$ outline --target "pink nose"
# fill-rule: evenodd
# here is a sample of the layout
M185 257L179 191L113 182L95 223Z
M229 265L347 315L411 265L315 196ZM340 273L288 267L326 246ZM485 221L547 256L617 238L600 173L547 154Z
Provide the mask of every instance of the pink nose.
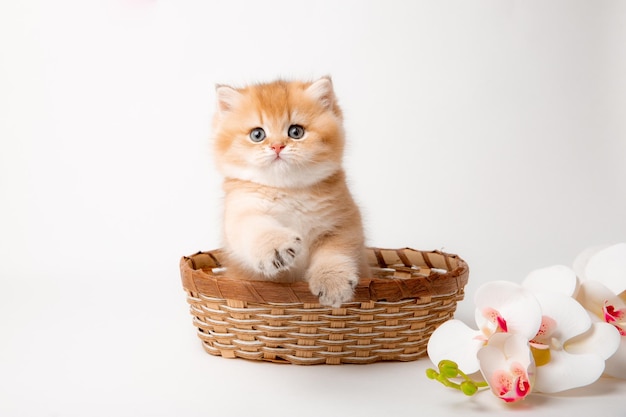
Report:
M281 151L285 148L285 145L283 144L273 144L269 146L274 150L277 155L279 155Z

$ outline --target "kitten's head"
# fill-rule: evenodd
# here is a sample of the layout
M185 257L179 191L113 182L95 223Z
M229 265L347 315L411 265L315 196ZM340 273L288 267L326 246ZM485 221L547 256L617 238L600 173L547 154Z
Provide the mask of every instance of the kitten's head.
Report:
M213 121L214 147L217 166L224 176L251 181L277 187L300 187L314 184L340 170L344 145L344 137L341 111L336 102L331 80L325 77L313 82L298 82L276 81L271 83L254 85L243 88L217 87L217 109Z

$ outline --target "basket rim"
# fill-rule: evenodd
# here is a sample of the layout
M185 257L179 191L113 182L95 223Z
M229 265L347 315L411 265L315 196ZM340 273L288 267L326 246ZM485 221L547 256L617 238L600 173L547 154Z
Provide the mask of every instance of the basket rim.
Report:
M411 276L407 278L400 278L396 276L381 278L373 276L361 278L356 288L352 302L383 301L398 301L404 299L451 295L463 290L468 281L469 268L466 262L457 255L443 252L438 250L422 251L410 248L392 249L385 249L374 247L367 247L370 267L396 271L409 269L414 266L430 269L428 276ZM293 282L251 281L212 273L211 268L221 268L220 257L223 253L222 248L208 251L201 251L189 256L183 256L179 264L183 287L188 292L216 298L237 300L256 303L300 303L319 304L319 299L310 292L308 282L302 281ZM432 268L446 270L433 273Z

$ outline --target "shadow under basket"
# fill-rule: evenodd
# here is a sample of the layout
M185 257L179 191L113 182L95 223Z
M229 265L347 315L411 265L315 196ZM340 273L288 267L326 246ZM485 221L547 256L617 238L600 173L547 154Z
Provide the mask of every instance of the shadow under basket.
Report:
M221 250L202 252L181 259L180 266L182 280L197 332L203 347L210 354L226 357L305 365L318 364L364 364L382 361L411 361L425 355L429 337L439 325L453 317L458 301L462 301L469 274L468 265L458 256L436 251L425 252L412 249L390 249L368 248L368 258L372 277L361 277L352 301L335 308L320 305L317 297L310 293L307 282L283 283L264 281L250 281L228 276L220 261L223 257Z

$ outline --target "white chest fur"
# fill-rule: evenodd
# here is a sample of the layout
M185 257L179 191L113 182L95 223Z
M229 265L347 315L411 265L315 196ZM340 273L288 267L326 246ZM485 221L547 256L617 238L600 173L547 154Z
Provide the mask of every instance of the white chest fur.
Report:
M261 186L259 190L233 193L229 198L228 206L234 208L236 212L246 215L258 216L269 218L290 229L303 237L305 244L310 243L323 233L334 228L337 218L335 211L339 208L333 196L322 196L305 191L293 190L269 189Z

